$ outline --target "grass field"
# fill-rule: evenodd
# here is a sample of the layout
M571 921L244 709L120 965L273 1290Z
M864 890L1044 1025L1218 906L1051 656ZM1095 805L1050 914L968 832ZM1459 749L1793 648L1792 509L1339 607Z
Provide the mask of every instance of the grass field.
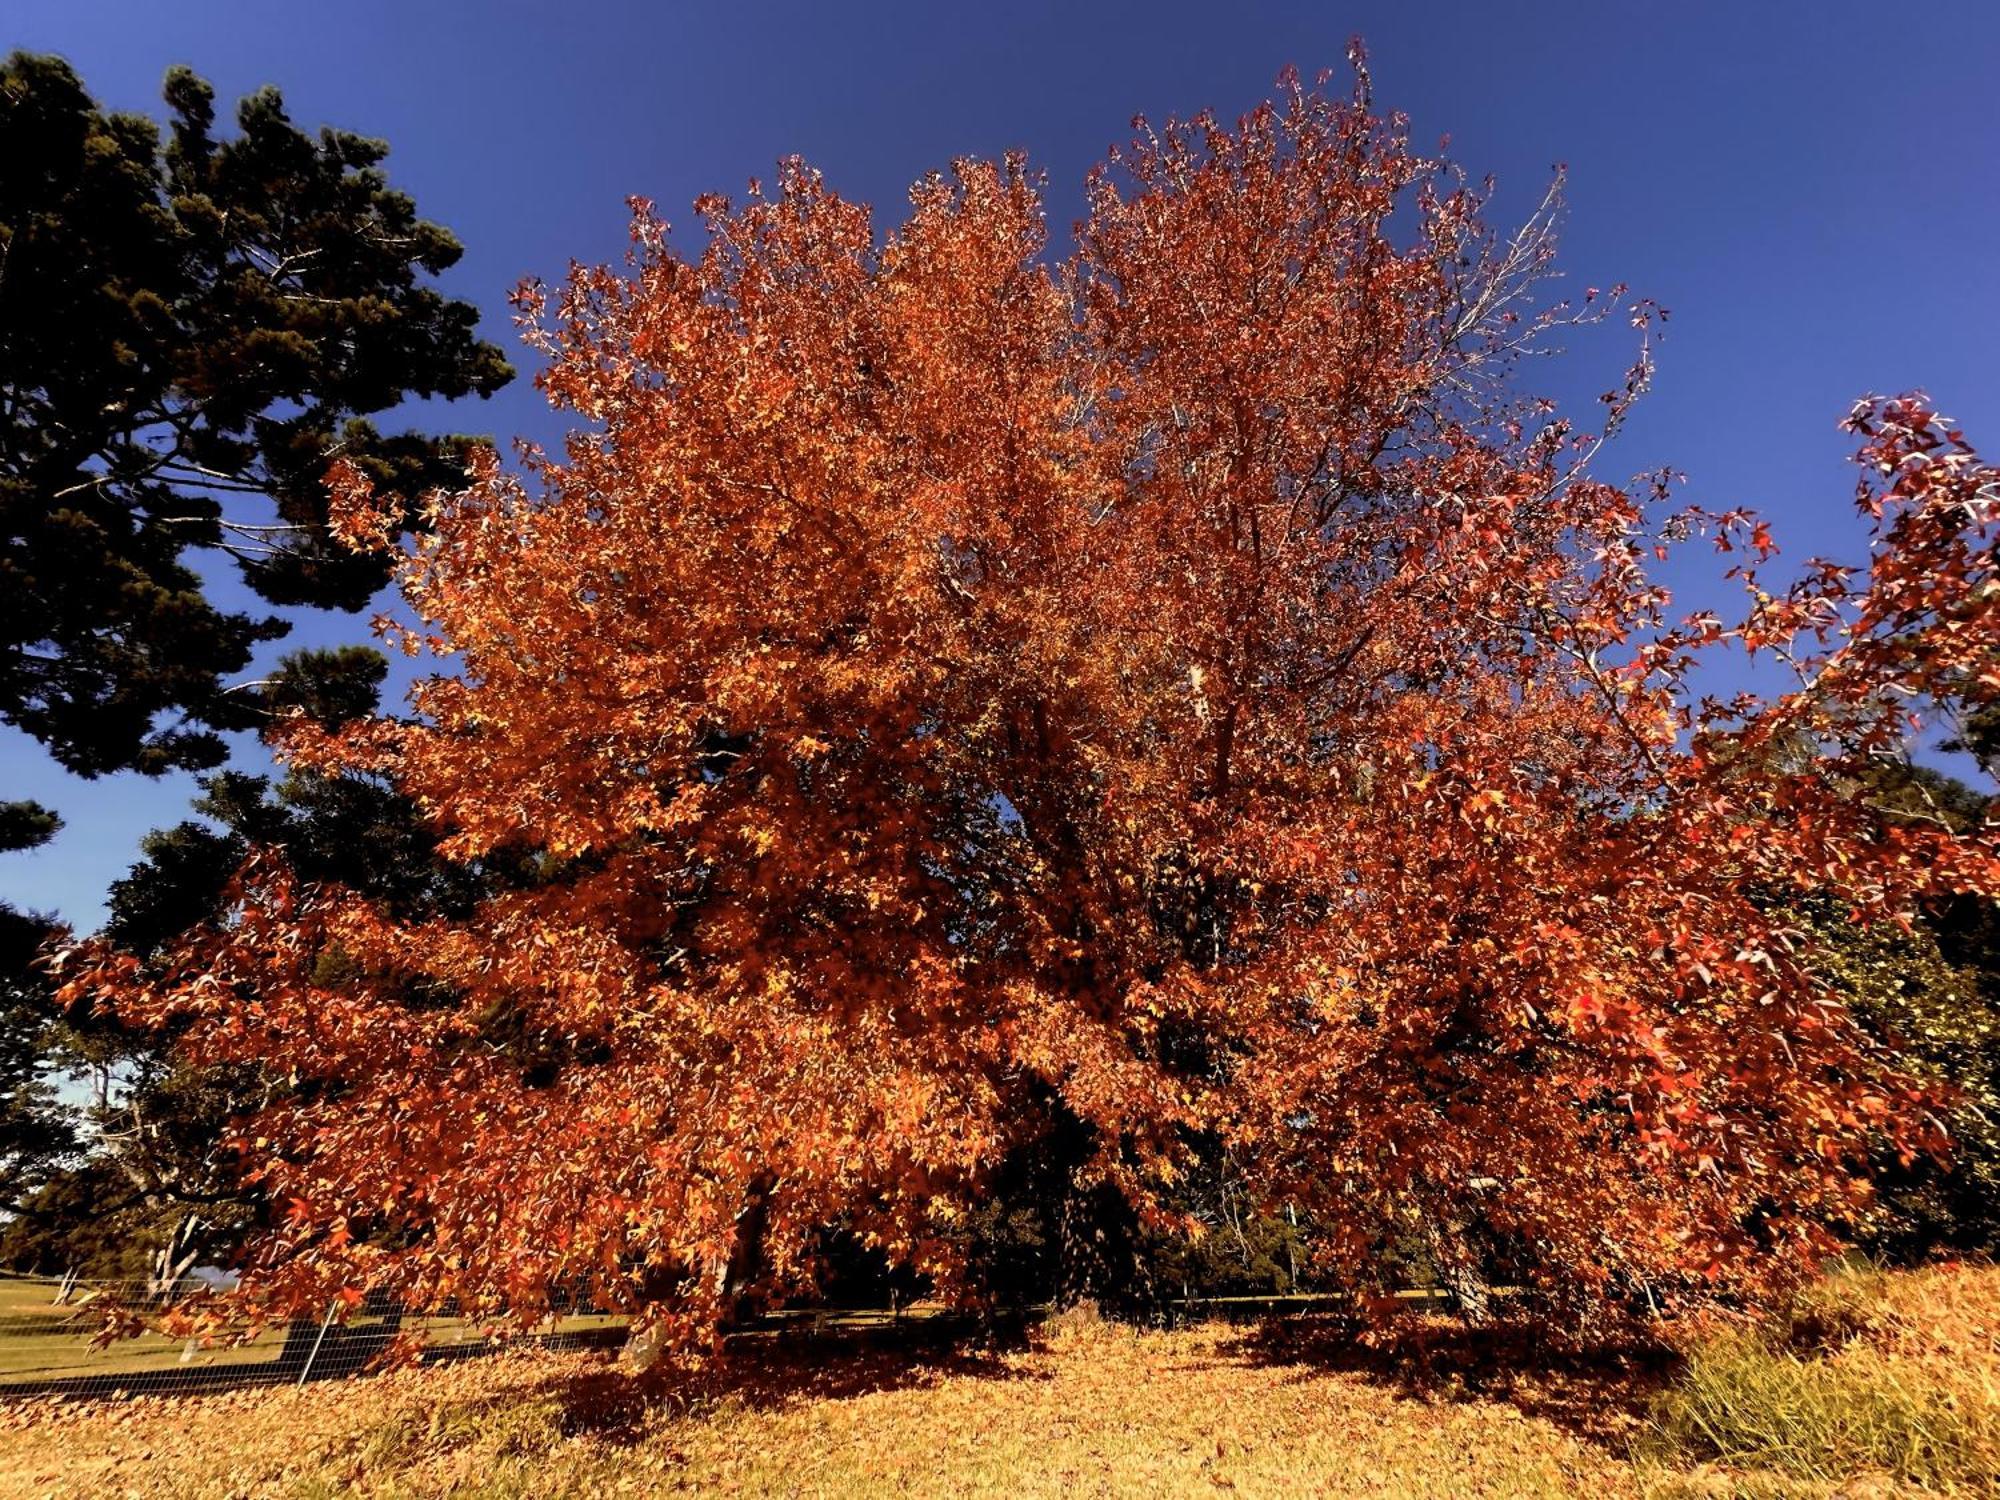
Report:
M1614 1349L1561 1358L1532 1337L1473 1335L1437 1317L1411 1317L1393 1337L1358 1343L1316 1319L1147 1333L1084 1319L1057 1319L1021 1349L843 1350L831 1344L758 1349L651 1382L624 1376L606 1354L538 1354L470 1361L333 1384L111 1403L18 1405L0 1414L0 1496L569 1496L672 1493L847 1495L1344 1495L1390 1497L1815 1497L1996 1492L2000 1462L2000 1272L1963 1270L1843 1282L1778 1324L1719 1336L1678 1373L1655 1357Z
M184 1342L150 1335L103 1349L91 1347L92 1324L88 1305L55 1306L56 1285L47 1281L0 1276L0 1394L8 1384L82 1376L111 1376L183 1368ZM283 1331L272 1330L247 1345L196 1351L186 1363L207 1367L257 1365L275 1360L283 1343Z
M0 1274L0 1401L12 1392L89 1381L99 1385L125 1375L147 1378L134 1383L135 1392L180 1379L177 1372L217 1372L207 1385L224 1384L219 1372L235 1372L250 1380L260 1372L274 1375L286 1339L284 1329L269 1329L248 1343L189 1349L184 1341L148 1334L98 1349L91 1340L95 1324L81 1290L67 1305L56 1306L57 1284L52 1280ZM758 1333L742 1342L755 1342L797 1330L843 1333L886 1332L925 1321L942 1310L918 1305L899 1314L874 1309L769 1314ZM404 1326L425 1329L433 1349L450 1350L483 1343L486 1331L467 1319L442 1317L410 1320ZM591 1313L555 1319L537 1333L560 1340L614 1332L625 1323L623 1316ZM1220 1298L1202 1305L1219 1316L1242 1312L1232 1304L1265 1307L1274 1299ZM339 1368L351 1359L336 1333L317 1368ZM365 1331L381 1319L355 1315L340 1326L348 1332ZM1414 1307L1430 1300L1430 1292L1404 1293ZM1323 1299L1304 1297L1279 1300L1307 1307Z
M6 1399L10 1387L86 1380L101 1382L132 1375L160 1380L181 1371L251 1371L276 1364L286 1341L284 1329L269 1329L248 1343L189 1350L185 1341L149 1334L96 1349L90 1340L94 1325L87 1302L56 1306L57 1284L44 1279L0 1275L0 1400ZM440 1318L420 1320L434 1346L446 1349L483 1340L483 1330L466 1319ZM583 1334L614 1326L623 1320L600 1315L566 1317L550 1324L546 1332L559 1336ZM344 1325L350 1331L362 1331L381 1320L361 1315Z

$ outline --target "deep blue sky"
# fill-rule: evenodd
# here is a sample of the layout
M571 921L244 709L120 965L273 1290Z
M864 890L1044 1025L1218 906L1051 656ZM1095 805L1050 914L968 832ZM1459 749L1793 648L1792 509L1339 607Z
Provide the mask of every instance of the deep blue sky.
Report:
M301 124L334 123L391 141L390 174L468 245L447 286L488 310L488 336L512 344L503 296L520 278L622 253L626 195L646 194L679 223L700 191L735 191L785 153L803 153L841 191L893 219L910 181L955 156L1024 148L1048 175L1056 244L1079 209L1081 176L1137 113L1240 112L1265 96L1282 65L1340 66L1349 35L1366 36L1380 101L1408 112L1420 145L1449 133L1458 160L1499 180L1496 220L1526 212L1558 160L1571 169L1564 261L1575 287L1623 281L1673 310L1658 383L1603 471L1613 478L1668 463L1687 474L1689 497L1768 512L1788 555L1857 551L1839 417L1859 393L1925 387L1989 449L2000 448L2000 110L2000 2L1985 0L1888 8L1878 3L1556 3L1044 4L424 3L163 3L159 0L10 0L0 13L0 44L64 53L107 106L156 112L163 69L184 61L215 82L223 102L274 82ZM94 926L106 883L132 862L142 832L183 816L192 778L67 778L22 736L0 728L0 796L36 796L60 808L69 826L48 849L0 856L0 897ZM551 433L526 380L447 419L460 430ZM1627 348L1597 336L1543 383L1556 395L1585 398L1610 384ZM358 618L304 619L287 645L363 637Z

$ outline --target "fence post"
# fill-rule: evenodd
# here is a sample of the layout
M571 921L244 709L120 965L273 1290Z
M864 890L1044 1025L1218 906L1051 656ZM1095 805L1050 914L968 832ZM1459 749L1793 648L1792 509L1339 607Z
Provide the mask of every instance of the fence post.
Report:
M307 1380L328 1328L339 1305L339 1299L335 1298L330 1304L301 1372L298 1385L303 1386Z

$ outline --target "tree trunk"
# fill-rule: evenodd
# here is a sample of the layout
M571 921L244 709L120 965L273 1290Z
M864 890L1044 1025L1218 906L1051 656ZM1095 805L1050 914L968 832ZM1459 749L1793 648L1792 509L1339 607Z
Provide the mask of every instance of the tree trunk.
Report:
M725 1329L741 1315L741 1289L753 1285L764 1269L764 1233L774 1178L762 1173L749 1184L745 1202L735 1216L735 1238L729 1258L714 1269L713 1289L721 1329ZM669 1351L669 1340L665 1325L654 1321L630 1333L620 1351L620 1362L633 1373L642 1373L654 1367Z
M1433 1219L1426 1222L1426 1241L1430 1260L1439 1280L1452 1297L1462 1319L1470 1327L1483 1327L1491 1322L1491 1290L1481 1270L1476 1248L1461 1228L1447 1228Z
M204 1225L199 1215L188 1213L181 1217L168 1239L155 1256L153 1276L147 1290L148 1299L157 1303L163 1303L171 1299L181 1280L200 1258L199 1234Z
M620 1363L631 1373L642 1374L654 1367L667 1350L667 1339L664 1325L656 1322L633 1330L627 1337L620 1351Z

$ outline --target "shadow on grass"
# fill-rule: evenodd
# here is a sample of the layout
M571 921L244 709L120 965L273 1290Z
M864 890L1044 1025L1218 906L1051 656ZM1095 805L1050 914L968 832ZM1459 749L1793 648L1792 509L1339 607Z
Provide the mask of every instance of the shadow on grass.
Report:
M1674 1374L1678 1357L1658 1344L1636 1339L1573 1343L1555 1338L1525 1319L1503 1320L1477 1328L1445 1315L1405 1314L1372 1329L1335 1314L1268 1320L1225 1347L1230 1354L1248 1361L1358 1377L1412 1400L1502 1402L1595 1444L1622 1449L1653 1397Z
M142 1370L101 1372L85 1369L75 1374L0 1381L0 1402L41 1398L120 1399L144 1396L199 1396L239 1390L339 1381L369 1374L388 1342L369 1328L343 1329L335 1326L311 1353L312 1337L265 1357L211 1364L168 1365ZM591 1330L585 1332L545 1336L534 1341L532 1348L557 1352L607 1347L622 1338L622 1330ZM487 1356L522 1345L491 1342L433 1345L422 1350L418 1363L431 1365Z
M924 1382L948 1374L1010 1375L1000 1354L1029 1346L1025 1318L975 1321L948 1315L917 1320L807 1323L773 1320L728 1334L721 1356L692 1371L668 1367L647 1376L609 1367L551 1381L540 1393L559 1402L564 1430L610 1436L636 1431L643 1414L663 1404L683 1408L729 1400L752 1406L772 1406L797 1399L836 1398ZM188 1396L364 1378L378 1366L393 1328L335 1326L320 1337L310 1324L269 1357L234 1363L175 1365L128 1371L97 1371L0 1382L0 1402L42 1398L93 1400ZM417 1362L431 1367L526 1349L554 1353L616 1349L626 1336L623 1327L611 1326L511 1342L487 1341L432 1345L422 1349Z
M934 1319L925 1324L805 1337L731 1337L721 1356L694 1370L667 1368L639 1376L614 1367L551 1379L543 1391L560 1403L562 1429L566 1435L587 1434L616 1443L637 1441L644 1435L646 1419L662 1409L690 1412L730 1405L769 1411L796 1403L837 1400L925 1385L957 1375L992 1380L1046 1379L1004 1358L1011 1349L1026 1347L1026 1339L946 1319Z
M733 1405L764 1409L918 1386L954 1376L999 1380L1046 1379L1049 1375L1004 1355L1031 1347L1032 1318L1018 1313L996 1320L943 1315L911 1320L776 1317L729 1334L719 1355L692 1369L670 1365L639 1375L608 1362L555 1372L523 1392L544 1403L562 1432L618 1442L638 1442L653 1415ZM1296 1371L1300 1380L1322 1374L1353 1376L1412 1400L1502 1402L1600 1446L1623 1449L1652 1397L1674 1372L1674 1356L1641 1341L1566 1345L1518 1317L1475 1329L1433 1310L1412 1310L1370 1329L1337 1312L1297 1311L1268 1315L1226 1336L1212 1357ZM282 1356L258 1363L176 1367L109 1375L95 1373L0 1386L0 1400L31 1397L181 1396L302 1383L302 1361ZM313 1385L359 1376L381 1345L364 1349L366 1331L333 1330L309 1372ZM524 1347L553 1352L614 1349L625 1330L607 1327L537 1339ZM481 1358L523 1344L474 1343L430 1346L420 1358L427 1365Z

